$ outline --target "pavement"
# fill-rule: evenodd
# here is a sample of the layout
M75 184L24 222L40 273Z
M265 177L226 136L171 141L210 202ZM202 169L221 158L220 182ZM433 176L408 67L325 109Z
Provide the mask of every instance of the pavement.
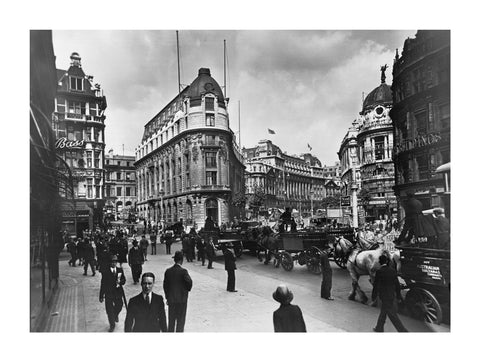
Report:
M193 281L193 288L189 295L185 332L273 332L272 312L278 308L278 303L272 299L272 294L278 284L282 281L280 272L265 276L251 270L246 264L244 268L241 259L237 262L236 280L238 293L226 293L226 274L223 264L223 257L218 257L218 262L213 262L214 269L208 269L197 261L188 264L185 259L183 265L189 272ZM60 262L60 273L59 286L52 300L43 331L48 332L107 332L109 327L104 305L98 301L101 274L97 271L94 277L88 269L88 275L83 277L83 266L69 267L67 255ZM293 304L299 305L303 312L308 332L371 332L379 313L379 309L353 302L342 300L329 301L319 298L318 291L301 285L295 285ZM165 245L157 243L157 255L147 255L148 259L143 266L143 272L149 271L154 273L156 277L154 292L164 295L162 286L164 271L173 264L171 255L165 255ZM401 315L402 322L410 332L449 332L449 326L427 324ZM127 300L141 292L141 286L133 284L129 264L123 264L127 281L124 288ZM114 333L122 333L126 312L123 307ZM388 320L385 327L385 332L395 332L394 328ZM172 254L181 248L180 242L172 245Z

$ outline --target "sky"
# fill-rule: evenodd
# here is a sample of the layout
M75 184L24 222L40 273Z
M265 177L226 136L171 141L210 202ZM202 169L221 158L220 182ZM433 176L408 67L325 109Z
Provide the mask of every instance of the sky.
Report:
M240 147L253 147L262 139L270 139L289 155L308 152L307 143L312 147L312 153L326 166L338 161L337 151L348 128L361 110L362 98L380 84L380 66L388 64L386 84L391 84L392 78L391 71L396 49L401 53L405 39L415 37L416 30L238 30L179 30L180 84L191 85L201 67L210 68L212 76L220 85L224 86L224 39L226 43L226 88L229 105L230 127L238 135L240 119ZM106 150L113 148L115 153L133 154L142 139L144 125L178 94L176 30L53 30L53 41L57 69L68 69L72 52L79 52L85 74L94 76L94 82L101 85L107 99L106 122ZM275 130L275 135L268 134L267 128Z

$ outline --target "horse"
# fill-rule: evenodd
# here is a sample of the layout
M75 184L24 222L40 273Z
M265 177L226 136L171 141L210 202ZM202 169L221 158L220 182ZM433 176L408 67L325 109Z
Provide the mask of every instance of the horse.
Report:
M358 246L353 247L353 244L348 240L340 236L335 245L336 253L343 253L348 256L347 268L352 280L352 290L347 298L354 301L357 293L357 291L360 296L362 304L367 304L368 298L365 293L360 287L358 282L361 275L368 275L370 283L373 285L376 271L380 268L379 259L380 255L386 255L393 263L398 271L399 265L400 255L398 250L390 252L379 246L382 244L377 242L371 246L372 249L366 250L362 249Z
M263 226L260 231L259 235L257 239L257 257L260 262L264 260L261 254L263 251L265 254L265 259L264 264L268 265L273 255L275 258L274 264L277 268L279 266L278 259L278 248L279 234L274 232L269 226Z

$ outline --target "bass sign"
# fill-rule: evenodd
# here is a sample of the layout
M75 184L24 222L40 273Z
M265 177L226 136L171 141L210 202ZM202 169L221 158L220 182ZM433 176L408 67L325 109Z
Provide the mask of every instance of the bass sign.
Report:
M66 137L63 137L56 140L55 147L56 149L71 148L80 148L84 147L85 143L85 140L68 141Z

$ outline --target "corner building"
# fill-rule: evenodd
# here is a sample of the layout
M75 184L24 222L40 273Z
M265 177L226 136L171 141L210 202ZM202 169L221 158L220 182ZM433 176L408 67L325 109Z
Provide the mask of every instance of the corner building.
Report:
M364 200L365 222L390 218L397 213L396 200L393 192L394 180L393 147L393 127L390 112L392 105L392 94L391 87L385 83L385 72L388 67L381 67L381 84L370 92L364 101L360 115L352 124L342 142L338 154L342 168L342 175L343 195L352 196L352 186L356 186L368 195L368 200Z
M93 76L86 75L82 67L81 58L78 53L74 52L70 56L71 64L68 70L57 69L57 96L55 100L55 108L54 119L52 123L56 138L56 151L58 155L69 167L73 180L74 204L68 203L62 203L62 228L80 236L83 230L90 229L97 225L102 225L103 217L104 197L103 193L104 185L105 111L107 106L105 97L99 84L93 82Z
M229 126L228 104L219 85L211 76L209 68L201 68L196 79L184 89L145 125L143 137L140 145L135 149L138 194L137 211L139 216L156 223L172 223L183 219L184 224L202 227L207 216L211 216L214 221L219 224L230 221L235 216L240 217L239 209L232 205L232 198L239 194L244 194L244 167L241 153L235 141L234 134Z
M450 199L448 187L442 175L437 170L443 165L450 164L450 30L419 30L414 39L409 39L405 41L401 57L397 55L394 62L392 87L393 95L393 107L390 112L394 127L395 192L400 202L404 202L408 193L414 194L415 198L422 202L424 209L439 207L445 208L448 218L450 206Z

